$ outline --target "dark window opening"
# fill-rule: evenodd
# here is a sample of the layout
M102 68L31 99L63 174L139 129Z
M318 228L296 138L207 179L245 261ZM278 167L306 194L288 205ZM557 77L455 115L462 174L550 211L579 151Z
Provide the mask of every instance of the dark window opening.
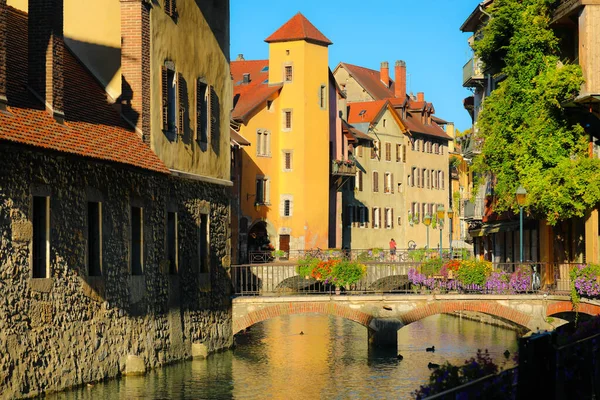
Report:
M97 202L88 202L88 276L102 276L101 265L101 205Z
M174 212L167 212L167 258L169 262L169 274L177 274L178 270L177 233L177 214Z
M199 246L200 268L200 273L209 273L209 259L208 248L209 244L208 231L208 214L201 214L200 219L200 229Z
M143 269L142 264L143 260L143 241L142 237L143 233L143 229L142 208L136 207L131 207L131 275L143 275Z
M207 91L207 85L199 79L197 81L197 89L196 94L197 108L196 112L197 112L196 120L197 126L197 138L199 142L204 143L208 143L208 114Z
M284 216L289 217L290 215L291 201L289 200L285 200L284 203Z
M32 278L48 278L48 244L49 240L48 236L49 232L48 225L49 218L48 217L48 197L39 197L35 196L33 199L33 232L32 261L33 259L32 274Z

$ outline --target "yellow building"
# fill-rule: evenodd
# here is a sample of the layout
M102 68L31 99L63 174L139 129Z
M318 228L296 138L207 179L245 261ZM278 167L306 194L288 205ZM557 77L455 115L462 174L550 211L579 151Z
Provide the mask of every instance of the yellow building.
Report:
M268 38L269 60L245 61L242 55L230 64L234 81L234 105L233 118L239 125L239 132L253 144L244 149L242 155L240 236L247 237L247 243L242 245L241 251L251 253L272 248L286 251L329 247L328 235L330 175L330 97L337 94L331 93L328 63L328 46L333 44L299 12Z

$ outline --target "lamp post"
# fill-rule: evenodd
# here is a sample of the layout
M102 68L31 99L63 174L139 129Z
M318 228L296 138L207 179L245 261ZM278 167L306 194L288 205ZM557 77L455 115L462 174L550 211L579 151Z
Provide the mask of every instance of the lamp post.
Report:
M516 197L520 210L520 262L523 263L523 208L526 202L527 192L525 188L521 184L516 191Z
M428 252L429 250L429 226L431 225L432 219L431 215L427 214L426 214L423 219L423 223L426 225L427 231L427 236L426 246Z
M440 236L439 249L440 261L442 258L442 234L443 224L445 216L445 210L444 208L441 204L437 209L437 220L440 227Z
M449 221L449 240L450 256L451 260L453 257L452 244L453 222L454 212L451 206L450 206L448 212L447 210L447 214Z

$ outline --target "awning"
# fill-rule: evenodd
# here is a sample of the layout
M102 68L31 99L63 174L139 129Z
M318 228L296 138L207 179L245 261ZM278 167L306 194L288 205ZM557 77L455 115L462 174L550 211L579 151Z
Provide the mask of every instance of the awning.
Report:
M477 229L469 230L469 235L472 237L480 237L496 233L508 231L518 231L520 228L520 221L499 221L501 222L484 223L481 228ZM529 230L536 229L537 225L536 221L524 221L524 229Z
M230 140L232 145L239 146L249 146L252 144L247 140L243 137L243 136L233 129L230 128Z

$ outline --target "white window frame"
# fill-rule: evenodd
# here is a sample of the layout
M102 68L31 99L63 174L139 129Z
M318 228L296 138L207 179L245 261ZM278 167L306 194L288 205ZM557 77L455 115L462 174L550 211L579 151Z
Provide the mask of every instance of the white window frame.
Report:
M282 131L284 132L288 132L292 131L293 127L293 110L288 108L289 109L286 109L282 110ZM287 126L287 113L291 114L290 115L290 124L288 128Z

